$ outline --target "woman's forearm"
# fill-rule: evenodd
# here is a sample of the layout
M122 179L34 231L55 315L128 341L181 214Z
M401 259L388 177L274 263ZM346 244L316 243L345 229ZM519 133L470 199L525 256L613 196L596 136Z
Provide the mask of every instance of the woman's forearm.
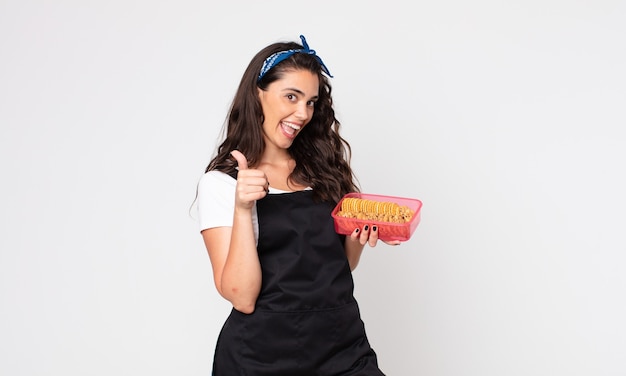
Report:
M346 236L345 241L345 250L348 261L350 266L350 270L353 271L355 270L360 260L361 255L364 248L364 244L361 244L359 240L351 237L352 236Z
M254 235L251 210L239 209L235 209L231 236L228 254L224 266L221 281L221 294L232 303L234 308L244 313L252 313L261 288L261 284L262 274L256 246L256 241Z

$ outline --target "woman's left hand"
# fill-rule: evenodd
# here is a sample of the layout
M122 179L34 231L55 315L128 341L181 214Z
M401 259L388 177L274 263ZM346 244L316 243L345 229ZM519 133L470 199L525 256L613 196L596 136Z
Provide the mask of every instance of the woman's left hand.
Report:
M351 238L359 241L361 245L369 244L372 247L376 246L379 239L378 236L378 229L376 225L370 227L370 225L366 225L362 228L356 228L350 236ZM380 240L384 243L390 245L397 245L401 244L401 241L397 240L390 241Z

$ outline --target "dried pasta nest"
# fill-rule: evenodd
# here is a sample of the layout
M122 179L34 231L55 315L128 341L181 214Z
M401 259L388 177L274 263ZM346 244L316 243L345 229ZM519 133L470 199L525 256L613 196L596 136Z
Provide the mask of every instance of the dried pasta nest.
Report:
M338 216L349 218L354 218L362 220L366 220L395 223L405 223L410 221L415 213L409 207L392 202L380 201L349 197L343 199L340 210L337 213Z

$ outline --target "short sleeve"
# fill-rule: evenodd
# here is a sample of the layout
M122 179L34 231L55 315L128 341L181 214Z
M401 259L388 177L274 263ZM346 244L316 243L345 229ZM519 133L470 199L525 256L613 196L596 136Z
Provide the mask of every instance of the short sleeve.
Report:
M199 227L200 231L211 228L220 227L232 227L233 221L235 199L236 187L236 180L227 174L219 171L209 171L202 176L198 184L197 208ZM258 219L255 205L253 208L252 219L255 239L258 243Z
M209 171L202 176L199 182L198 187L197 208L200 231L210 228L228 226L232 226L233 215L236 184L236 180L223 172L215 171Z

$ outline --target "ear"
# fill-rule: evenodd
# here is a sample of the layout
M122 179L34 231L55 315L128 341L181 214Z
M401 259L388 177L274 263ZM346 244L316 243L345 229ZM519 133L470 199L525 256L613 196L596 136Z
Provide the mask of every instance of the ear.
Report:
M260 102L261 101L263 100L265 91L260 88L257 87L257 89Z

